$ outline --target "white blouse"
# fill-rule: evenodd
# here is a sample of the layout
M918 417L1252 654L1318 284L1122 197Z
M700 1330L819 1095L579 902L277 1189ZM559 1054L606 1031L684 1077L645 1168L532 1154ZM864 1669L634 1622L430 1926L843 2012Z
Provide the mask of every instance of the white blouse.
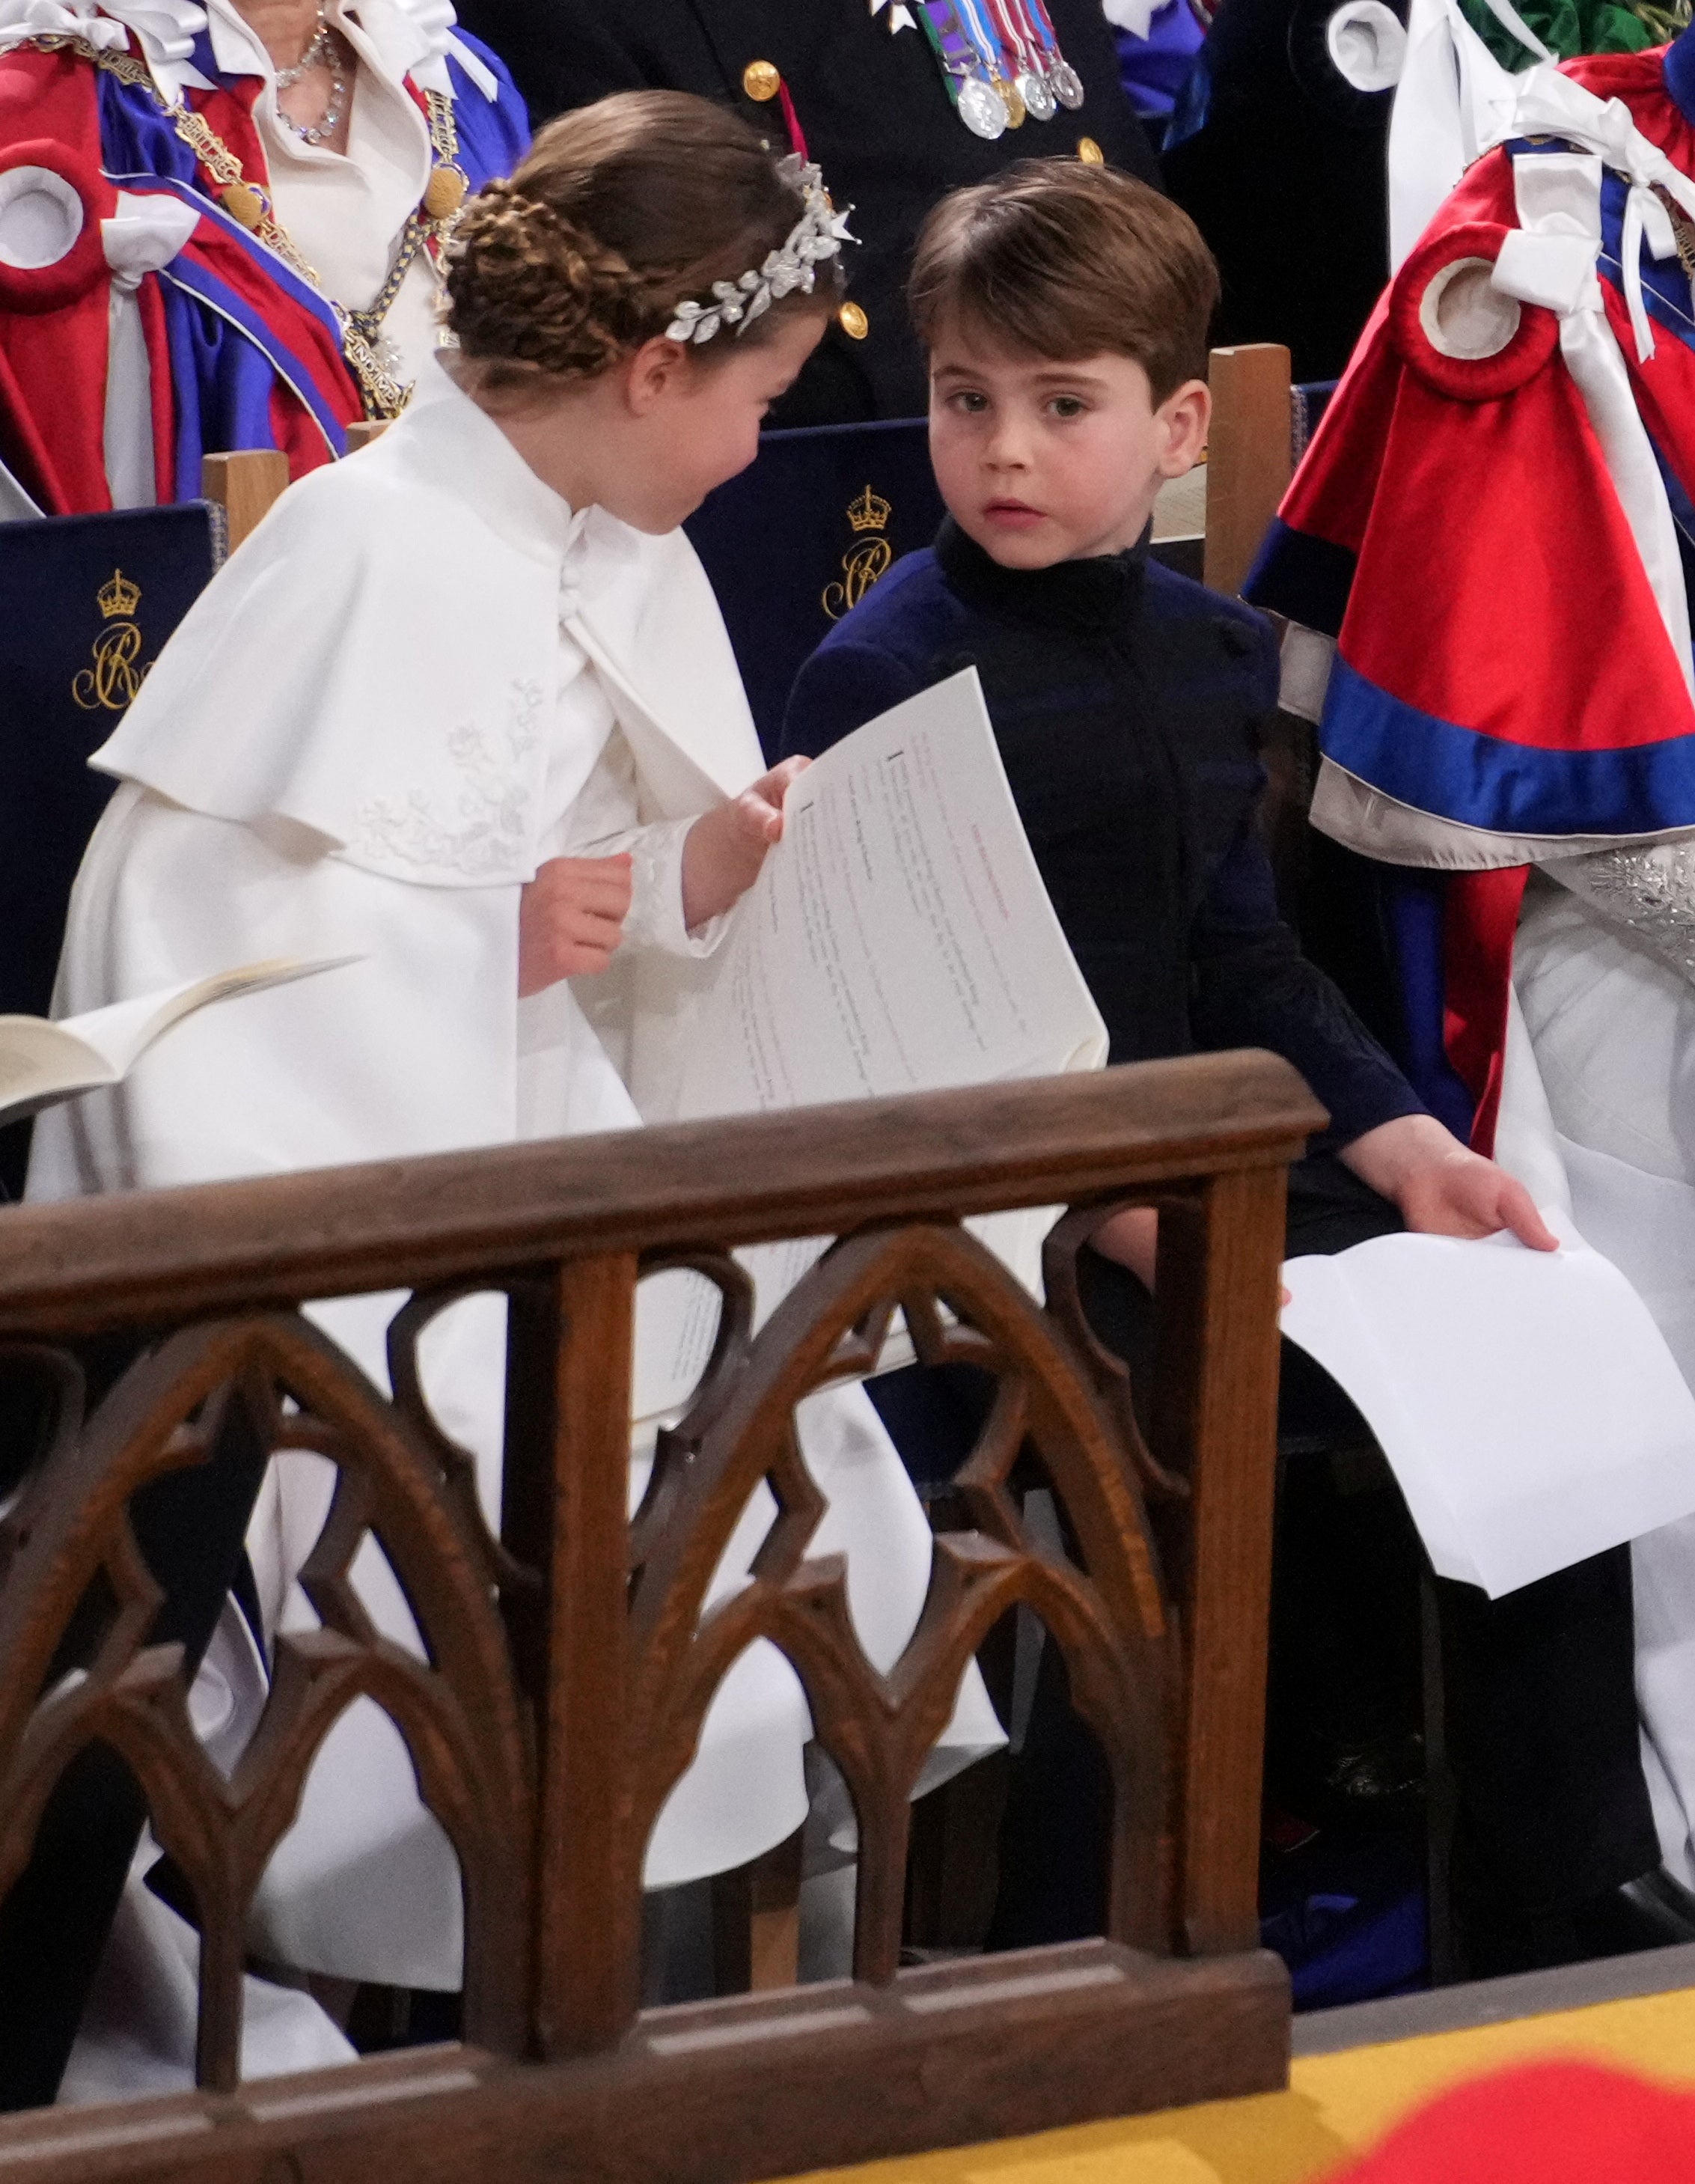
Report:
M350 87L348 151L344 154L305 142L278 112L274 66L261 42L229 0L206 0L215 59L220 70L263 76L253 117L266 156L276 217L316 274L324 292L349 310L366 309L381 290L408 218L420 203L432 164L427 123L385 49L390 42L373 34L391 0L327 0L325 16L358 57ZM415 259L384 322L383 333L397 351L397 376L413 382L441 341L436 316L436 276L426 255Z

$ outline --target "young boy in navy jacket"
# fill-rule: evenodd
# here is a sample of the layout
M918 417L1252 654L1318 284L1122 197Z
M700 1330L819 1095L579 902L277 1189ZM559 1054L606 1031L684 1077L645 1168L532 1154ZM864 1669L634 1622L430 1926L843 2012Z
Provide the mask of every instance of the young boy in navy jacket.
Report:
M1003 761L1045 883L1109 1032L1113 1062L1253 1045L1281 1053L1300 1070L1331 1116L1330 1128L1290 1178L1289 1251L1331 1251L1398 1228L1477 1238L1509 1227L1534 1249L1554 1245L1522 1186L1449 1135L1280 919L1259 825L1261 729L1277 703L1275 643L1262 616L1153 562L1148 545L1155 494L1199 459L1210 420L1204 349L1218 277L1201 236L1181 210L1127 176L1054 160L1029 163L942 202L921 233L910 285L911 313L930 357L931 460L948 515L933 549L904 558L824 642L800 672L786 715L786 750L815 755L869 719L971 663L978 668ZM1460 1788L1475 1966L1500 1970L1695 1936L1694 1903L1668 1894L1637 1751L1629 1563L1619 1549L1492 1604L1475 1589L1443 1583L1449 1742ZM1157 1215L1121 1213L1097 1239L1088 1306L1105 1337L1133 1352L1147 1322ZM1092 1929L1084 1900L1063 1890L998 1923L1007 1942Z

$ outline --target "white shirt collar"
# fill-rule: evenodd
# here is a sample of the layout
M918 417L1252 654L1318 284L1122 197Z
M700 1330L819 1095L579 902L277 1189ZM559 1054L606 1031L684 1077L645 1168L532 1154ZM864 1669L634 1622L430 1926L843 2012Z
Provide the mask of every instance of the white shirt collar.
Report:
M424 58L428 45L418 36L408 14L392 0L330 0L325 13L333 26L356 35L362 52L373 51L386 75L398 82L415 62ZM231 0L206 0L212 50L218 69L225 75L258 75L271 80L275 72L264 45ZM352 25L346 20L351 11L358 19Z
M455 15L449 0L329 0L329 20L353 36L363 58L374 61L388 80L397 85L408 76L422 88L452 95L446 57L451 51L490 100L497 96L497 82L454 34ZM261 43L230 0L207 0L213 53L219 70L226 74L258 74L270 80L274 70ZM114 0L113 4L186 10L203 21L206 19L192 0Z

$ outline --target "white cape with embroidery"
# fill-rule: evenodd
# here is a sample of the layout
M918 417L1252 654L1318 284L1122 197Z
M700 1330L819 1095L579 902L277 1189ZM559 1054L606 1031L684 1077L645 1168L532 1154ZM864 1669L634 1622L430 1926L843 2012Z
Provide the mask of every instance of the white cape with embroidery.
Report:
M442 372L375 447L297 486L197 604L97 764L123 781L79 876L60 978L59 1011L78 1010L262 956L358 952L363 961L303 989L245 999L188 1023L118 1089L51 1113L38 1128L30 1194L41 1197L318 1167L638 1123L625 1073L658 1119L698 952L659 904L689 819L763 770L756 738L715 600L685 538L644 537L597 511L575 516ZM258 1906L255 1941L263 1955L311 1970L421 1987L458 1985L461 1913L453 1862L387 1719L361 1700L331 1733ZM647 1857L650 1886L734 1868L789 1837L804 1819L805 1702L786 1663L763 1643L738 1661L709 1714L700 1755L664 1812ZM863 1390L814 1396L801 1413L807 1456L831 1506L814 1551L846 1550L854 1615L870 1657L890 1666L914 1626L930 1571L929 1528ZM564 987L520 1005L516 958L520 889L547 856L590 846L574 816L592 809L592 841L632 845L648 927L592 993L598 1036ZM477 1452L486 1509L498 1510L505 1306L482 1298L454 1308L425 1339L425 1385L445 1429ZM248 1543L269 1619L309 1614L291 1583L325 1503L319 1460L292 1456L275 1466ZM392 1296L317 1306L314 1314L380 1385ZM974 1670L931 1780L1003 1741ZM370 1549L357 1568L367 1605L394 1636L413 1637L404 1602L386 1565ZM726 1556L719 1585L735 1585L771 1517L761 1494Z

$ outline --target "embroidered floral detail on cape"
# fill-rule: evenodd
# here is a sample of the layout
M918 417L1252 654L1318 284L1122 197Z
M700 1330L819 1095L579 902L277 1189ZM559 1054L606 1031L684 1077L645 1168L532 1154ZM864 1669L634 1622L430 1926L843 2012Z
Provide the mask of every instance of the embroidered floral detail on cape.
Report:
M447 737L447 751L462 777L463 785L448 813L420 791L405 799L370 799L358 810L358 833L348 847L359 861L400 861L419 868L455 872L474 879L496 881L520 877L525 866L529 841L531 788L523 762L539 740L543 693L538 682L528 682L512 685L509 719L503 738L470 725L457 726Z

